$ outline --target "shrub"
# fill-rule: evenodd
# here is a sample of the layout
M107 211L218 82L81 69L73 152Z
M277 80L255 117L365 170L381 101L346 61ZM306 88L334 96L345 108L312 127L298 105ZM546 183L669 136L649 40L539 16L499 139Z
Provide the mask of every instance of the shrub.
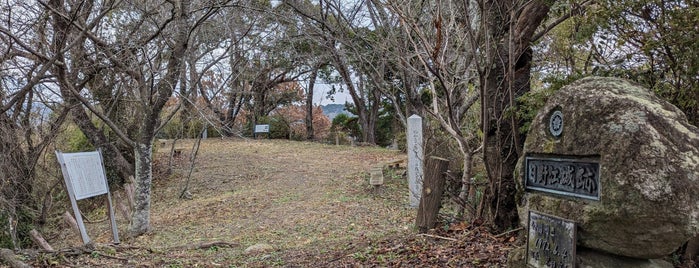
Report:
M9 226L7 226L8 220L7 216L8 217L7 213L3 210L4 211L0 211L0 248L13 248L13 245L11 237L9 233Z
M83 133L75 124L72 123L67 126L65 131L62 134L63 139L67 145L67 146L61 149L67 152L76 152L96 150L94 147Z

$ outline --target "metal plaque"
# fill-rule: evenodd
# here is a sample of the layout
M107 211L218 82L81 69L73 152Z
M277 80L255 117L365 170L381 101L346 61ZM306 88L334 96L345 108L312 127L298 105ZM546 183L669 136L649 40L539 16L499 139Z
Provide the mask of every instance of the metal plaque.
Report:
M531 211L529 212L528 231L527 250L526 254L527 264L531 267L542 267L571 268L575 267L576 239L576 226L575 222L560 218Z
M560 137L563 131L563 113L560 111L554 111L551 116L549 120L549 130L551 134L555 137Z
M600 166L597 160L592 160L589 158L578 158L567 156L540 157L529 156L525 158L525 180L524 184L526 189L562 195L595 200L599 200L600 196Z

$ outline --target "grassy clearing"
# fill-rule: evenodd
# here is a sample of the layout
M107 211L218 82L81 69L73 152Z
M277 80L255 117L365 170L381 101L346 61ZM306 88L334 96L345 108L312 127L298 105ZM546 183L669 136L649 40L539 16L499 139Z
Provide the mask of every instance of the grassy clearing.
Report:
M380 148L336 146L313 143L276 140L209 139L202 143L190 186L192 200L178 199L189 165L182 159L175 168L175 174L167 177L156 177L153 188L152 217L152 232L134 239L126 238L115 253L118 259L101 256L84 257L74 262L84 265L132 265L178 267L203 266L281 266L306 262L311 258L327 261L335 257L334 253L354 249L356 245L412 232L415 210L407 208L407 185L403 177L388 173L383 186L376 190L368 184L370 167L404 156L397 152ZM108 243L111 237L106 223L89 225L90 232L97 242ZM215 247L191 250L170 250L175 247L211 241L221 241L236 245L232 247ZM244 255L245 248L261 242L275 247L273 251L254 255ZM158 153L160 166L166 162L164 149L162 145ZM128 225L125 219L119 219L119 230L124 234ZM190 148L193 141L184 141L179 147ZM362 258L363 251L359 249L356 258Z

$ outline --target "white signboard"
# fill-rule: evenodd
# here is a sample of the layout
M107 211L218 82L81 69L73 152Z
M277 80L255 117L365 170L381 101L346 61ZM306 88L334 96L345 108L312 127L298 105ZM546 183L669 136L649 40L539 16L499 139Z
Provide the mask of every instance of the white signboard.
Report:
M102 158L101 151L73 153L63 153L56 150L56 155L60 164L73 210L83 242L87 244L91 242L86 230L77 202L79 200L105 194L107 195L107 203L114 241L115 243L119 244L118 232L115 219L111 196L109 192L107 180Z
M63 159L68 177L70 178L70 182L75 195L76 200L80 200L99 195L106 194L108 191L107 182L103 168L103 164L99 152L67 153L62 154Z
M269 133L270 125L268 124L265 124L261 125L255 125L255 133Z

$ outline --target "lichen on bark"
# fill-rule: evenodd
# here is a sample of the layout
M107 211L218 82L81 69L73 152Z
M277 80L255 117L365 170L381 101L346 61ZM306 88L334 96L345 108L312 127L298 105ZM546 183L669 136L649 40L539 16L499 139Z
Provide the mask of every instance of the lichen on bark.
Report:
M152 174L152 144L137 144L135 149L136 173L136 180L135 184L136 188L134 199L135 203L135 208L132 214L132 222L130 228L130 235L135 236L142 235L150 230L150 216L151 196Z

